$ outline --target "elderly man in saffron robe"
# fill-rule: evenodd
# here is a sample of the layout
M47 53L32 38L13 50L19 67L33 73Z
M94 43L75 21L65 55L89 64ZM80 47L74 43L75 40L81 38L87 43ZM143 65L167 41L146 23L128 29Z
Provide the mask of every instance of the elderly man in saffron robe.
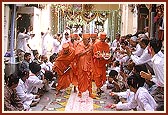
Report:
M93 60L94 68L94 80L97 87L97 94L100 95L102 95L100 94L104 91L101 90L101 88L105 82L106 80L106 65L108 62L108 60L109 58L107 60L103 57L109 56L108 57L110 57L110 49L109 45L105 42L106 38L106 34L105 32L101 32L100 35L100 41L95 43L94 46L93 52L94 54L94 62Z
M88 90L89 92L89 97L94 98L96 97L92 94L92 80L91 76L92 70L92 55L93 51L92 53L93 48L92 45L89 44L90 40L90 34L86 33L88 34L83 34L83 41L79 43L75 51L75 53L77 57L77 66L78 72L77 70L78 74L77 73L78 77L78 91L79 89L78 97L82 98L82 93Z
M53 67L53 71L57 72L58 76L58 85L56 87L56 94L57 96L60 92L60 90L64 89L68 87L69 87L69 86L71 82L70 74L71 70L70 72L71 68L71 64L73 61L75 57L75 50L70 47L68 43L64 43L62 47L62 49L58 55L57 59L56 59Z

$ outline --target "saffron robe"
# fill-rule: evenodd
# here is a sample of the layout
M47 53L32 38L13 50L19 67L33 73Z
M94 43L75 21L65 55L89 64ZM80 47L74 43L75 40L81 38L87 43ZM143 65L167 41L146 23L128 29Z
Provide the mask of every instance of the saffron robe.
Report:
M77 56L77 66L78 72L77 70L78 80L78 88L79 92L85 92L87 90L90 92L88 93L92 93L92 81L91 77L92 69L92 65L91 65L93 60L92 59L92 52L93 54L92 50L90 50L89 49L91 49L91 46L89 43L88 46L85 46L83 42L80 42L77 47L75 51L75 55ZM90 51L86 51L88 50L89 50Z
M94 45L93 54L94 52L94 58L93 62L94 66L94 78L93 78L97 87L100 88L102 87L106 80L106 65L108 62L108 60L105 60L103 57L97 58L97 52L100 52L101 55L103 52L106 53L110 53L110 49L109 45L105 42L98 41L100 42L96 42Z
M72 69L67 70L67 68L71 67L71 64L75 57L75 50L71 48L69 48L69 52L68 54L64 54L63 51L64 50L61 50L56 60L55 61L53 68L53 71L57 72L58 76L58 85L56 86L56 90L58 91L66 88L69 87L69 86L71 82L70 75L70 70Z

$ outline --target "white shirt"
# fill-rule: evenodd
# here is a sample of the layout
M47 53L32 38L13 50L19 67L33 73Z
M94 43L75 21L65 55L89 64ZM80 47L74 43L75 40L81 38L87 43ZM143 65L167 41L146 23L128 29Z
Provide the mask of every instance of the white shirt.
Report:
M47 47L46 43L49 41L47 41L47 37L45 37L49 34L47 33L45 33L42 37L42 49L47 49L46 45Z
M23 103L24 109L29 109L30 107L31 102L32 104L33 99L35 99L35 95L34 95L30 93L28 93L27 89L28 91L28 84L27 83L22 81L22 79L19 79L19 82L17 87L16 88L17 94L20 98Z
M118 45L119 43L120 42L115 39L112 43L111 46L113 53L117 47L117 43Z
M155 54L151 60L153 63L153 68L155 75L156 76L152 76L152 80L155 84L156 83L157 86L164 87L164 54L160 51L156 54Z
M127 102L131 102L134 96L134 92L130 91L130 89L128 89L124 92L119 92L115 93L120 97L118 98L126 98L127 100Z
M20 32L18 35L17 40L17 49L21 49L22 51L26 52L27 48L28 49L27 45L28 41L29 38L30 40L30 36L26 34Z
M27 92L28 91L30 93L37 93L38 89L38 88L42 88L44 85L42 80L41 80L36 76L32 74L32 76L31 74L27 80L28 85L29 83L28 88Z
M116 55L113 56L117 59L115 60L119 60L117 61L125 63L128 61L129 57L128 55L124 53L125 54L119 53L121 52L116 52ZM122 51L126 52L127 51L120 46L120 51Z
M61 43L56 39L53 39L53 52L51 53L58 53L59 51L59 47Z
M47 51L51 51L53 47L53 38L48 32L46 35L42 37L42 55L46 55L47 53Z
M37 49L37 45L36 38L34 37L30 39L29 38L28 43L29 45L32 50L36 50ZM31 52L30 48L28 51Z
M141 47L138 43L136 46L136 51L132 52L132 54L139 56L137 57L141 56L144 50L145 49L141 48Z
M137 108L138 111L155 111L157 105L155 101L151 95L149 94L147 89L143 87L139 87L136 93L135 94L135 95L131 102L122 104L117 104L116 107L118 109L122 109L127 110L135 108Z
M136 65L140 65L143 64L148 63L151 68L154 68L152 66L152 62L151 61L152 57L148 52L148 45L144 50L141 56L139 57L135 55L131 55L131 57L130 57Z
M53 72L52 67L55 65L49 61L48 63L47 61L46 65L49 67L49 71L51 71L52 73L52 70Z
M45 65L47 64L43 62L40 66L42 67L40 68L44 70L44 71L48 70L49 72L49 66Z

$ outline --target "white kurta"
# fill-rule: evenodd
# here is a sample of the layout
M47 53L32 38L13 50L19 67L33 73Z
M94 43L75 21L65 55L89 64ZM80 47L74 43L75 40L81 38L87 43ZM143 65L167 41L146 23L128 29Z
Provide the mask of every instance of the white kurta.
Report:
M136 65L140 65L143 64L148 63L151 68L154 68L152 66L152 62L151 61L152 57L148 52L148 45L144 50L141 56L139 57L135 55L131 55L131 57L130 57Z
M30 39L30 36L26 34L22 33L19 33L17 39L17 49L21 49L22 51L26 52L28 48L27 43L28 43L28 39Z
M139 44L137 44L136 47L136 51L135 51L131 53L139 57L140 56L141 56L144 50L144 48L143 50Z
M20 79L19 78L19 82L17 87L16 88L17 94L21 99L23 103L24 109L29 109L30 107L30 105L35 98L36 95L34 95L30 93L28 93L27 89L28 91L28 87L26 81L25 83Z
M126 63L128 61L129 57L128 55L124 53L125 54L119 53L121 52L116 52L114 56L116 59L117 60L120 62ZM127 51L120 46L120 51L122 51L126 52Z
M138 111L155 111L157 105L155 101L151 95L149 93L147 89L143 87L139 87L136 93L135 94L135 95L131 102L122 104L117 104L116 107L118 109L122 109L127 110L135 108L137 108Z
M112 51L114 52L117 47L117 44L120 44L118 40L117 42L116 38L112 43L111 46Z
M164 55L160 50L158 53L154 55L152 59L151 59L153 63L153 68L155 75L156 76L152 76L152 80L155 84L156 83L157 86L164 87Z
M132 100L134 96L134 92L130 91L130 89L128 89L124 92L119 92L115 93L120 97L118 98L126 98L127 100L127 102L133 101Z
M57 39L53 39L53 49L52 53L56 53L56 55L59 51L59 48L61 44Z
M52 67L55 65L49 61L48 63L47 61L46 65L49 67L49 71L53 72Z
M44 70L44 73L47 69L49 72L50 67L49 69L49 66L45 65L47 64L43 62L41 65L40 65L42 70Z
M42 37L42 55L47 55L47 53L49 50L50 52L53 46L53 38L48 32L46 35Z
M29 78L28 78L26 83L28 84L28 90L26 90L30 93L37 93L38 89L38 88L42 88L44 86L43 81L38 78L38 77L34 75L30 75Z

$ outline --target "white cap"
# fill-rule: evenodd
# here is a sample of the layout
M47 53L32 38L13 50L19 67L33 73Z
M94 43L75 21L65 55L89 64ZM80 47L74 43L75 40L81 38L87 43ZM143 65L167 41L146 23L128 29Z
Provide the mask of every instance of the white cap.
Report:
M136 36L132 36L131 39L132 40L136 42L137 41L137 37Z
M138 34L138 38L139 37L141 38L145 36L145 34Z

